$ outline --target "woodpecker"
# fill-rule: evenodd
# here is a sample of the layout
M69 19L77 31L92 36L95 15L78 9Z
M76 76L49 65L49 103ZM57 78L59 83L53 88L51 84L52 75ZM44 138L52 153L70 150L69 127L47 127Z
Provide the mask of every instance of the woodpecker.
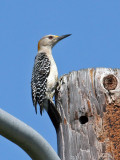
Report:
M40 112L42 116L42 110L45 109L50 117L52 121L56 119L52 118L57 115L53 115L57 113L56 111L57 111L55 107L53 102L53 98L58 80L58 72L57 67L52 55L52 49L55 45L56 43L65 38L71 35L72 34L69 34L60 36L54 35L48 35L39 40L38 45L38 52L35 58L33 70L32 75L31 85L32 95L33 104L35 108L36 114L37 112L37 104L39 104L40 108Z

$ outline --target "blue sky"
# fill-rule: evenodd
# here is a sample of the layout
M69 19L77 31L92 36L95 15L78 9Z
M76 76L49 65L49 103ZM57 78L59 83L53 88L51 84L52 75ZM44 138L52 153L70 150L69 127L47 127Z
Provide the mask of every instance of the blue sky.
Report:
M31 95L31 90L30 86L32 70L34 62L34 58L37 52L37 43L42 36L49 34L62 35L71 33L72 35L62 41L53 48L53 55L58 67L59 77L74 70L79 70L84 68L101 67L120 68L120 0L90 0L86 1L80 0L72 1L74 0L54 0L48 1L46 0L42 1L38 0L34 1L26 0L5 0L0 2L0 74L0 107L14 116L25 122L41 134L51 145L56 152L57 150L56 133L48 116L45 111L42 117L38 114L36 115L32 104ZM30 160L29 156L16 145L4 138L0 136L0 159L3 160Z

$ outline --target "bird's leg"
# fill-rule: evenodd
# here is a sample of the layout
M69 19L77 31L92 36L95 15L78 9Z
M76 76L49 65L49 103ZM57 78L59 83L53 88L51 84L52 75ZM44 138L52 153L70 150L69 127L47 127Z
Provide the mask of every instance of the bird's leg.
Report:
M66 75L62 75L64 76L61 76L59 80L57 81L56 90L59 91L61 87L61 85L65 83L63 79L63 77Z

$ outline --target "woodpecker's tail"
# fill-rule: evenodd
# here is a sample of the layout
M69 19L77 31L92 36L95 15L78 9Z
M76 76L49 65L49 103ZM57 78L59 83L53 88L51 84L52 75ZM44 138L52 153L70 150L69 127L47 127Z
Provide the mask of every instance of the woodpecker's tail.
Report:
M56 130L57 131L62 120L61 121L61 117L55 106L53 102L48 99L48 108L47 112Z

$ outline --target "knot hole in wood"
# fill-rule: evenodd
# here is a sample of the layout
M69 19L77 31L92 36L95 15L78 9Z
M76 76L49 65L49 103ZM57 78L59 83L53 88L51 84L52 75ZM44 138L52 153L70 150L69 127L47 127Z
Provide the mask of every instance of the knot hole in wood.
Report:
M115 76L111 74L112 75L107 75L107 76L103 78L103 85L105 89L110 90L114 90L117 86L118 82L116 77Z

